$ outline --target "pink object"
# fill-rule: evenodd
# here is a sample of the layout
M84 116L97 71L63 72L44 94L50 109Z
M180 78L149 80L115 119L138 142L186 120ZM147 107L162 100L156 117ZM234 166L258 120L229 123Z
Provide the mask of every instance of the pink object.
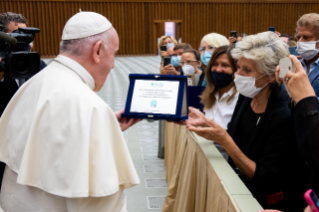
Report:
M317 196L313 190L311 189L309 189L306 193L305 191L304 197L307 203L310 207L312 211L313 212L319 212L319 200Z

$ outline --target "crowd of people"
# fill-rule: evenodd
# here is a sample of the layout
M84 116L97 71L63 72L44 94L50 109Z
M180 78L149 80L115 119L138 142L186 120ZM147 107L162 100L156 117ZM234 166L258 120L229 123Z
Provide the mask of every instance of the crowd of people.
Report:
M160 41L159 46L169 44L167 52L161 52L161 57L171 57L171 64L164 66L162 61L160 73L164 74L181 75L202 74L196 85L206 87L201 96L201 101L204 106L204 113L195 108L190 108L189 119L181 124L185 124L188 129L209 140L213 141L217 148L256 198L263 208L284 211L303 211L306 205L303 195L308 189L312 189L319 194L319 184L317 180L319 176L319 159L318 155L319 147L319 124L319 104L318 100L319 92L319 23L319 14L312 13L303 15L297 22L295 38L286 33L273 32L269 31L252 35L240 34L236 37L226 37L216 33L211 33L204 36L199 46L199 51L188 49L178 53L179 57L175 57L176 53L174 46L182 45L191 48L188 44L178 44L175 39L170 36L163 36ZM282 81L279 77L280 68L279 63L280 59L289 57L296 69L295 73L289 72ZM292 56L288 49L295 46L299 56ZM188 55L192 50L193 56Z

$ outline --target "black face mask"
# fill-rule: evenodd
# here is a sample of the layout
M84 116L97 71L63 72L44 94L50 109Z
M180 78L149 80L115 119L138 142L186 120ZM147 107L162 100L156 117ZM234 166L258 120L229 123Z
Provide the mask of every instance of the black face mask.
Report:
M214 84L217 89L223 88L229 85L233 80L233 76L232 74L228 74L217 72L211 72L211 74Z
M20 43L15 44L17 45L11 46L11 49L13 52L24 51L30 52L31 48L30 44Z

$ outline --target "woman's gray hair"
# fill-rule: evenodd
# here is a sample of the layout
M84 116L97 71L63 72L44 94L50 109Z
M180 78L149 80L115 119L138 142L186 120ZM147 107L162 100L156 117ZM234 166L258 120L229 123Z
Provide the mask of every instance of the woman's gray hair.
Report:
M109 35L109 30L106 31L99 34L79 39L67 40L62 40L60 43L60 54L62 53L66 53L73 56L78 57L85 56L95 44L99 41L103 41L104 46L107 50L107 46Z
M279 60L282 58L289 57L290 54L288 48L287 44L282 41L279 36L274 33L269 31L270 32L257 33L259 34L244 37L242 41L238 45L238 46L231 51L231 54L234 59L237 60L243 57L252 60L256 63L258 71L264 74L269 76L274 74L277 66L279 65Z

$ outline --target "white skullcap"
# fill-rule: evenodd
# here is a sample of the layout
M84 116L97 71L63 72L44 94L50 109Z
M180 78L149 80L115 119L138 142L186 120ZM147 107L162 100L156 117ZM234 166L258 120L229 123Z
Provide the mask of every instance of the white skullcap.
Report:
M62 36L62 40L68 40L84 38L104 32L112 27L112 25L107 18L97 13L91 12L80 12L70 18L66 24L63 31Z

